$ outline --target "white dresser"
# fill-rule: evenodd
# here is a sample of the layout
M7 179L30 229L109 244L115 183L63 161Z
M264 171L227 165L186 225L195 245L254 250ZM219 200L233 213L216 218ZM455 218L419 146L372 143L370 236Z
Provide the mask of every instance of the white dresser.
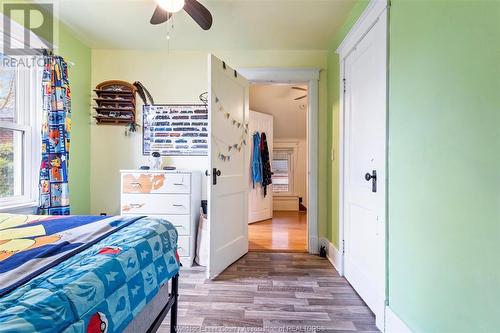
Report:
M196 238L201 202L201 173L193 171L132 170L121 170L121 215L143 215L160 217L172 223L177 229L179 235L178 244L178 251L182 264L188 267L192 266L195 256Z

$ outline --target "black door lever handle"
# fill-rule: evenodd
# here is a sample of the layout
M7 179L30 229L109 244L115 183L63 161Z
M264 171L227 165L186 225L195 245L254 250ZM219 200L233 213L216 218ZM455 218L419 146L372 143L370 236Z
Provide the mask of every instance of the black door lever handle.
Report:
M213 185L216 185L217 183L217 177L221 176L221 171L216 168L213 168L212 177L213 178L212 181Z
M376 193L377 191L377 174L376 170L372 170L372 174L368 173L365 174L365 180L368 181L372 180L372 192Z

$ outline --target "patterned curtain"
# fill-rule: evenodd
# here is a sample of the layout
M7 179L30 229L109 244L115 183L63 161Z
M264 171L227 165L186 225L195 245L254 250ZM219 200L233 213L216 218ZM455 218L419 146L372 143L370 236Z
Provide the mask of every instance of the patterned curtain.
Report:
M43 215L70 215L68 179L71 120L71 103L67 64L62 57L50 55L44 55L44 69L42 83L43 108L42 127L42 159L40 168L39 195L39 205L38 214Z

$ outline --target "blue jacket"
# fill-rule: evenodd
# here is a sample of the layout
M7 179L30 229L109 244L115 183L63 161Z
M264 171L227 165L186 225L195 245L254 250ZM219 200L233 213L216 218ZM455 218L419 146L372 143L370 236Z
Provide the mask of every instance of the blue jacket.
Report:
M263 178L262 175L262 163L260 151L260 134L257 132L253 134L253 141L252 164L252 176L253 185L254 187L256 183L261 183Z

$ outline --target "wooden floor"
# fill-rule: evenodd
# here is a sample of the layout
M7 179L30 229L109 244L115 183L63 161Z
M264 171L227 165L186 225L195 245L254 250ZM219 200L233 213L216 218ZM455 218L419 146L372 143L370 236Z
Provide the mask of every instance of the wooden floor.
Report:
M375 319L372 313L344 278L340 277L327 260L313 255L297 253L274 253L250 252L230 267L214 281L205 280L204 267L183 268L180 277L179 319L178 332L358 332L379 332L375 326ZM169 318L167 317L158 332L169 333Z
M307 212L274 211L273 218L265 221L253 223L249 225L249 251L258 251L301 252L306 252L307 246Z

